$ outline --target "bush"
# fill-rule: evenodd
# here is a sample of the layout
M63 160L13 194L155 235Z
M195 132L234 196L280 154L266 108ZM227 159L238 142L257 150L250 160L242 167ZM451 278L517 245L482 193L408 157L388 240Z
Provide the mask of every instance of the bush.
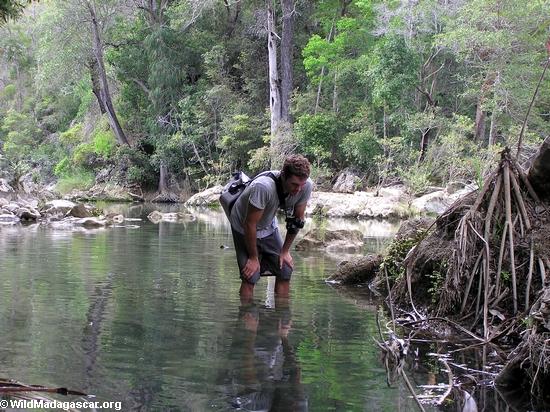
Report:
M345 137L342 143L342 149L348 160L356 164L364 170L369 170L374 168L374 160L376 156L381 154L381 148L376 138L375 133L370 130L363 130L356 132L352 132Z
M79 170L76 174L68 176L63 177L57 182L56 189L62 194L66 194L73 190L87 190L92 187L95 181L95 177L93 173Z
M318 159L319 162L326 161L330 159L334 160L338 138L338 120L333 114L318 114L312 115L306 114L301 116L296 124L296 133L301 148L303 152Z

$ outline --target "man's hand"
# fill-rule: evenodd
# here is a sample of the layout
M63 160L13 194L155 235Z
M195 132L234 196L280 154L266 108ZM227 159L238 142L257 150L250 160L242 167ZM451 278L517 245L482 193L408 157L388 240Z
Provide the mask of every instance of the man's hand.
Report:
M260 270L260 264L258 258L248 258L247 262L242 271L243 274L246 279L250 278L256 273Z
M291 268L293 269L293 259L289 252L287 250L286 252L282 251L279 258L279 264L281 269L282 269L284 264L286 264Z

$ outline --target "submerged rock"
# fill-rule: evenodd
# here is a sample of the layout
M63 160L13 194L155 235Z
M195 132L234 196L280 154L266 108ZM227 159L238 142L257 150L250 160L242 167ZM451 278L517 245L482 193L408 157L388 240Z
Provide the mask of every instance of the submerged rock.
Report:
M196 218L193 214L182 212L177 212L163 213L159 211L153 211L147 216L150 221L156 224L162 221L171 222L190 222L196 220Z

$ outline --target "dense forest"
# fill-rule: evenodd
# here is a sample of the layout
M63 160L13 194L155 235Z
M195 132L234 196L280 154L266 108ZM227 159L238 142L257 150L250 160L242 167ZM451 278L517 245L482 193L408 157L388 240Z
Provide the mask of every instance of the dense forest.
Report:
M542 76L548 59L545 44L550 34L550 1L519 2L510 0L265 0L45 0L31 4L2 0L0 10L0 174L14 186L24 177L46 184L56 181L58 190L85 189L96 182L114 181L129 187L138 186L148 191L199 190L224 180L230 171L241 168L254 172L279 165L281 157L297 150L312 159L316 181L329 181L347 167L365 176L365 185L380 185L403 181L412 193L455 180L480 182L501 148L510 146L515 154L522 135L520 160L525 161L546 136L550 119L550 81Z

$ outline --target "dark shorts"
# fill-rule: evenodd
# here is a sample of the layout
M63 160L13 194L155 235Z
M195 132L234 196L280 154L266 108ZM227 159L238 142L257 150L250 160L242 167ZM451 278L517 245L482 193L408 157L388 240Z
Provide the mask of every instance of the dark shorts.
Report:
M279 266L279 258L283 243L281 236L277 228L272 234L264 238L255 240L258 251L258 255L260 263L260 270L254 274L251 278L247 279L242 275L242 271L248 259L248 253L246 247L244 235L232 230L233 237L241 280L254 284L260 279L260 276L275 276L279 279L284 280L290 280L293 270L286 263L281 270Z

